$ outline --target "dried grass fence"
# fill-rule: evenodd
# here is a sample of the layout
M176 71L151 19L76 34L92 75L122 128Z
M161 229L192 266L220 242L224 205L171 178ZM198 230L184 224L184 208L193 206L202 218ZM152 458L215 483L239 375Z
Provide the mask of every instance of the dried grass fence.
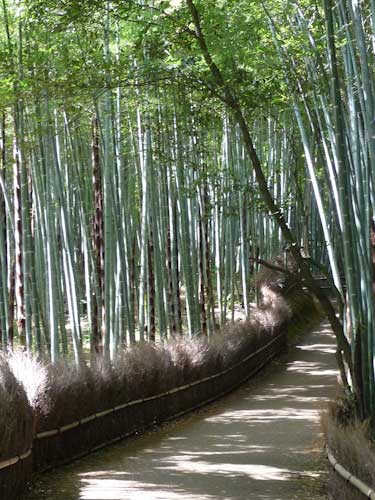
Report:
M375 498L375 444L373 426L372 421L360 422L354 418L353 404L345 398L340 396L336 401L331 403L328 408L322 416L322 425L327 445L328 456L332 469L328 483L328 489L331 496L343 500L364 500L368 498Z
M33 414L27 398L26 392L22 386L17 380L4 356L0 356L0 434L1 438L0 455L0 500L7 500L18 499L24 488L25 483L30 479L32 468L32 458L31 451L34 434L33 429Z
M230 324L209 341L203 336L194 340L181 338L159 345L147 344L137 345L122 352L112 364L99 361L91 367L83 366L79 369L63 364L49 366L23 355L15 355L6 360L2 358L0 379L5 381L0 388L8 387L8 393L0 395L1 408L10 407L7 414L0 414L0 426L6 427L9 419L16 423L11 436L3 447L0 462L0 499L17 500L32 471L39 471L60 465L157 424L177 417L210 402L231 391L258 371L286 345L287 325L311 317L312 302L309 296L296 291L289 294L288 304L281 296L253 312L251 321ZM9 393L19 393L18 401ZM10 390L6 383L8 379L12 381ZM14 457L14 462L5 463Z

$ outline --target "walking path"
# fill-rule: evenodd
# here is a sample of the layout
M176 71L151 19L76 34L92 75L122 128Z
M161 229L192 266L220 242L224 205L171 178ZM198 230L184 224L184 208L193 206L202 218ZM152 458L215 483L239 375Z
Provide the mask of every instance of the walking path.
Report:
M286 361L274 362L264 375L207 409L134 440L118 444L45 476L40 476L40 481L27 500L188 500L320 500L325 498L322 485L325 472L325 462L322 456L319 422L319 412L325 401L334 397L337 375L334 356L335 342L328 325L323 322L320 327L305 336L292 351Z

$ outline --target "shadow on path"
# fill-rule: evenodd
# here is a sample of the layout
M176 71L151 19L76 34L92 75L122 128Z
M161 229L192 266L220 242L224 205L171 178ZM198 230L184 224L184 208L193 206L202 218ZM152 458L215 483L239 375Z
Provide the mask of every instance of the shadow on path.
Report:
M319 328L306 335L292 351L287 362L274 362L264 377L255 384L251 382L221 401L200 412L134 440L120 443L73 464L39 477L32 492L27 496L28 500L215 500L321 500L324 496L321 483L325 473L320 447L319 411L325 402L334 396L337 376L335 364L335 340L327 324L323 323Z

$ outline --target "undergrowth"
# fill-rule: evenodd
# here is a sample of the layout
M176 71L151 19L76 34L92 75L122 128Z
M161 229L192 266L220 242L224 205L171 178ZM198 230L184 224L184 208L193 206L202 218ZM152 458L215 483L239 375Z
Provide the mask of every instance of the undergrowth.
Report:
M4 355L0 355L0 435L1 439L0 454L0 461L4 461L27 452L31 447L33 436L33 421L31 408L28 402L24 388L17 380L7 360Z
M160 344L141 343L122 349L112 361L101 358L93 359L89 367L86 363L77 367L63 360L53 365L20 352L9 355L8 359L0 358L0 404L1 457L17 454L20 449L26 447L21 443L31 443L31 407L33 414L35 433L58 428L99 412L133 400L149 397L214 374L224 370L266 344L300 314L301 309L311 306L312 299L300 290L283 296L284 288L263 286L263 301L259 308L253 309L250 320L230 323L210 338L199 336L195 338L177 337ZM267 284L271 280L267 273Z
M161 344L139 343L121 350L112 361L101 358L94 359L90 366L83 364L77 367L63 361L53 365L34 360L24 353L16 353L11 356L11 365L17 378L24 386L35 415L37 432L54 429L86 417L92 414L130 401L155 395L214 374L224 370L252 352L267 344L289 317L288 309L284 305L281 313L279 309L266 308L262 311L258 311L250 321L229 324L219 333L213 335L211 339L202 336L195 338L178 337Z
M326 443L339 463L352 474L357 477L371 488L375 489L375 444L373 431L369 421L360 422L355 419L353 405L345 397L339 397L336 401L332 402L322 416L322 425L325 436ZM335 472L331 471L328 487L331 497L335 499L346 500L362 500L366 498L349 483L343 479Z

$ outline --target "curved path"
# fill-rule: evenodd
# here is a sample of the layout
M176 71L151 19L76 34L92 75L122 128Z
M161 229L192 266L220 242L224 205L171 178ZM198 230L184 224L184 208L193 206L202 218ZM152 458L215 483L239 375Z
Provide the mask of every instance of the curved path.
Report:
M320 500L325 498L323 485L325 462L322 456L319 423L319 412L325 401L334 396L337 376L334 357L335 342L327 323L322 323L320 327L305 336L284 360L273 363L263 375L207 409L134 440L120 443L56 471L39 477L32 492L26 495L27 500L240 500Z

